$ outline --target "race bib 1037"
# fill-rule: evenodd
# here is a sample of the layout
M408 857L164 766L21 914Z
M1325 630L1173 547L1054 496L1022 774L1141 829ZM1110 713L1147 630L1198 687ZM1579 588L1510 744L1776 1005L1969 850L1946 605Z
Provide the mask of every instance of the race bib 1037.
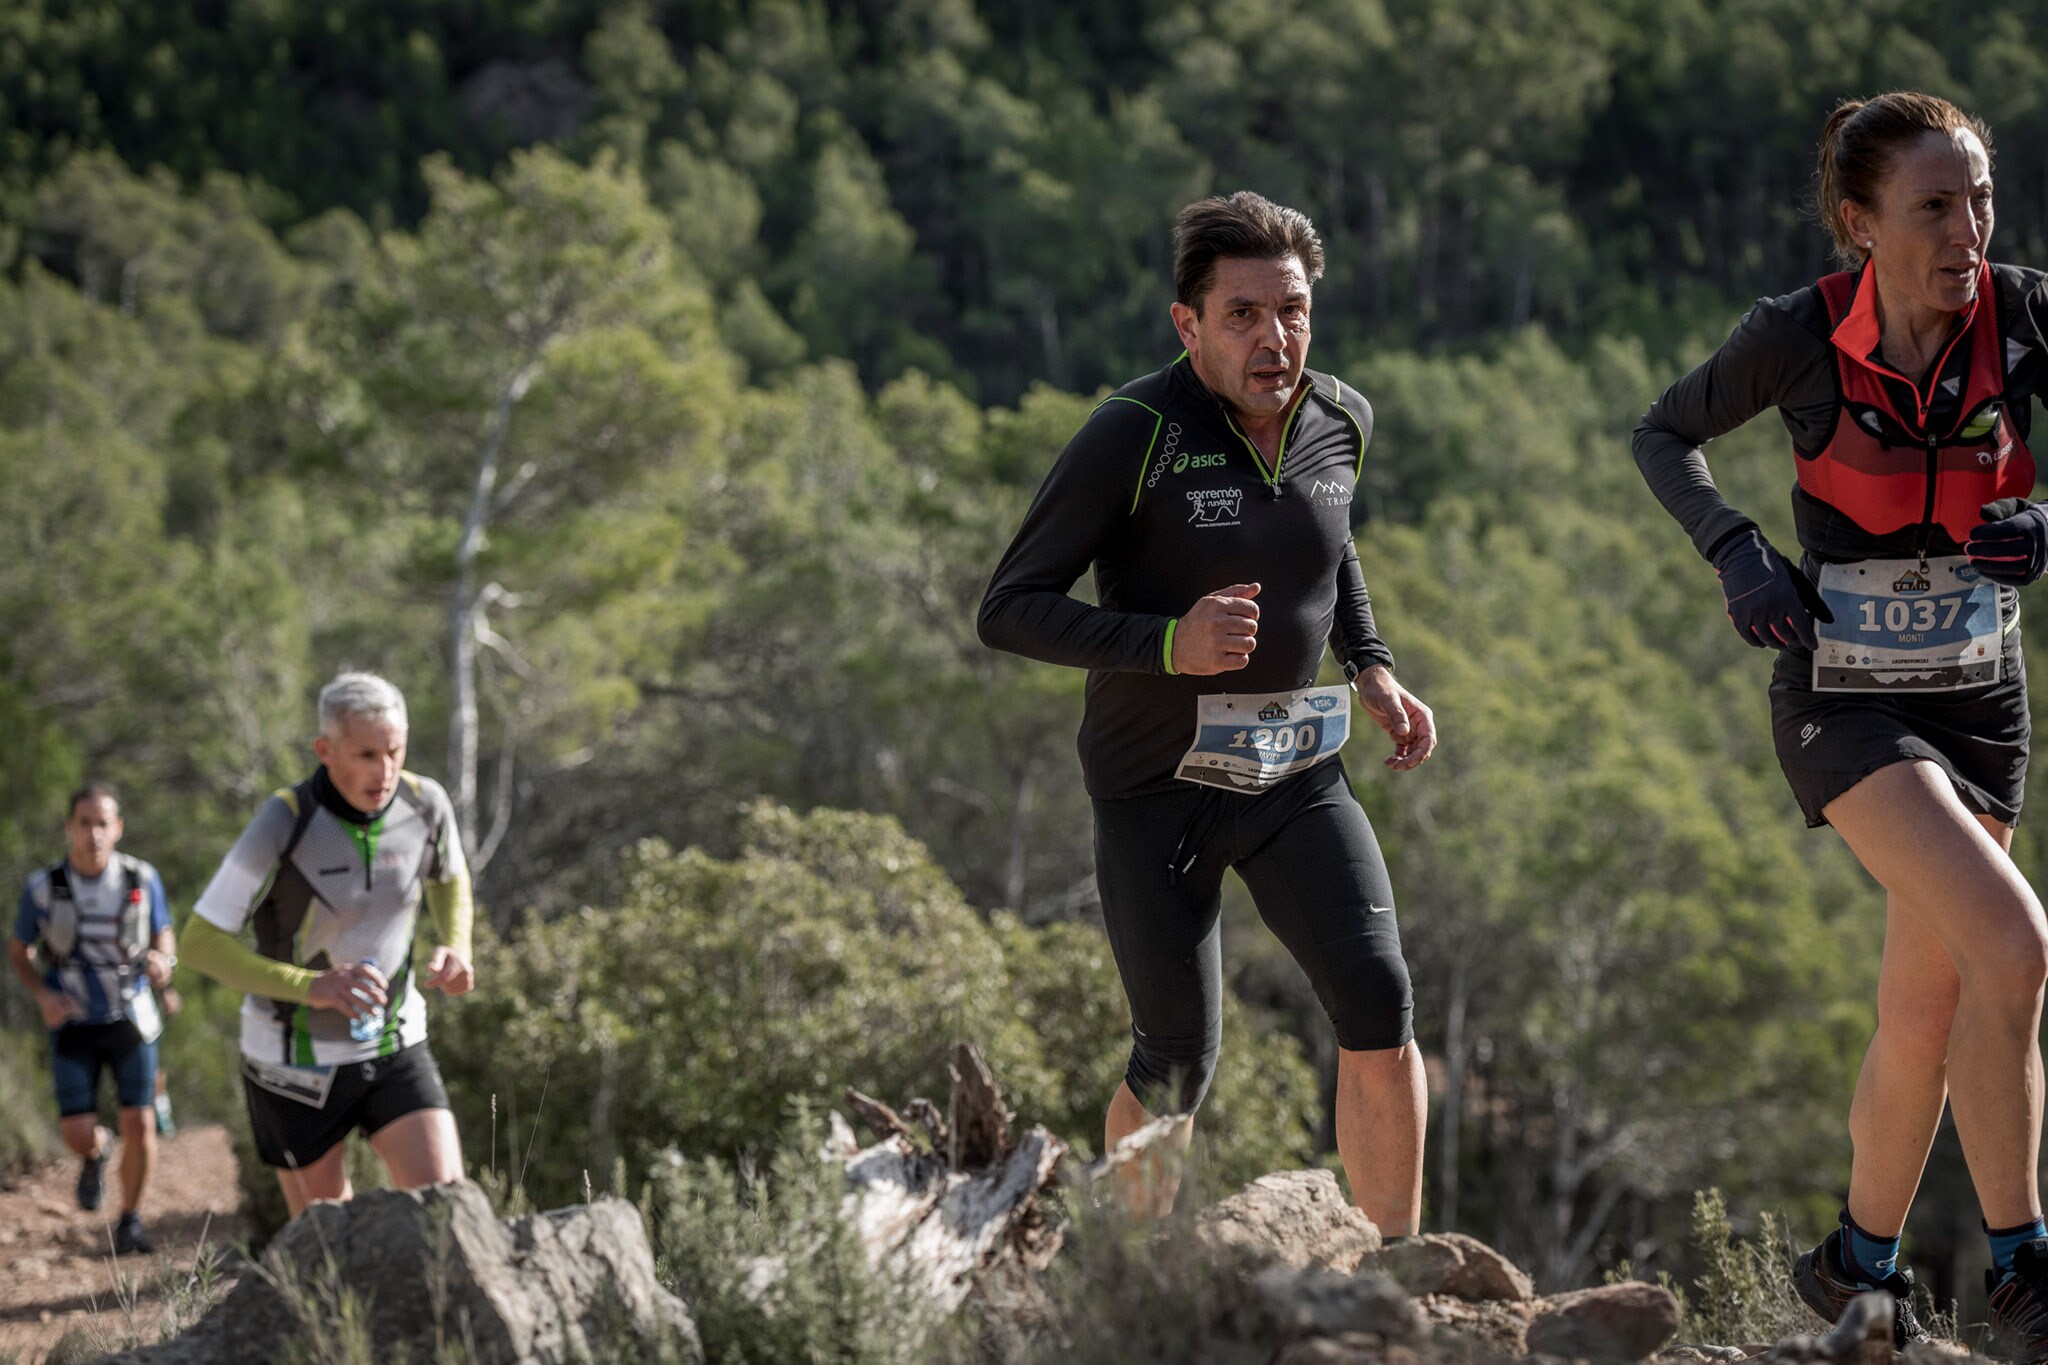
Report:
M1998 590L1960 555L1928 559L1869 560L1822 566L1818 587L1834 617L1833 623L1816 623L1819 643L1814 656L1812 685L1816 691L1949 691L1999 682L2002 656Z

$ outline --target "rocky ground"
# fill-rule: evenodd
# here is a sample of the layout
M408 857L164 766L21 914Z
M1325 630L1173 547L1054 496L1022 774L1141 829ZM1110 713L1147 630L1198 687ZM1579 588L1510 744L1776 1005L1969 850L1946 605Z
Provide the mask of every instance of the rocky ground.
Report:
M202 1245L221 1252L242 1237L236 1163L228 1132L217 1124L184 1128L173 1138L160 1141L157 1168L142 1209L158 1253L152 1257L112 1258L109 1246L118 1203L118 1147L108 1169L108 1198L100 1213L84 1213L75 1204L76 1159L67 1157L0 1191L0 1362L13 1356L26 1365L42 1360L49 1349L74 1328L106 1348L155 1338L160 1321L188 1284Z
M483 1191L468 1183L317 1206L281 1233L258 1263L210 1296L190 1292L201 1240L221 1247L237 1237L235 1163L224 1131L202 1127L166 1144L148 1213L162 1253L149 1261L105 1255L106 1220L77 1212L70 1193L76 1165L56 1164L0 1196L0 1365L33 1365L73 1327L104 1350L154 1343L167 1325L185 1329L178 1339L120 1356L116 1365L268 1365L317 1323L355 1319L371 1339L431 1360L458 1346L465 1360L524 1365L619 1357L700 1365L705 1355L688 1305L661 1286L639 1212L619 1199L513 1219L500 1218ZM1673 1365L1953 1365L1960 1348L1922 1345L1894 1358L1889 1298L1866 1294L1832 1331L1748 1345L1692 1341L1676 1298L1660 1286L1631 1281L1542 1296L1524 1271L1480 1241L1454 1232L1385 1241L1325 1170L1273 1172L1191 1218L1140 1236L1144 1263L1183 1247L1185 1319L1212 1365L1543 1365L1571 1361ZM1053 1302L1033 1287L1060 1258L1065 1231L1047 1202L1100 1207L1110 1181L1172 1127L1161 1122L1103 1161L1082 1167L1040 1126L1019 1134L978 1054L960 1048L948 1107L913 1099L901 1113L857 1093L848 1098L879 1139L864 1148L837 1115L821 1158L845 1169L846 1212L872 1265L893 1267L922 1311L949 1318L998 1279L1017 1290L1018 1325ZM793 1263L769 1256L744 1292L759 1304Z
M1206 1360L1228 1365L1465 1365L1575 1361L1710 1365L1754 1359L1772 1365L1894 1365L1891 1299L1875 1292L1855 1301L1834 1328L1773 1343L1709 1343L1687 1338L1681 1302L1661 1286L1630 1281L1541 1297L1525 1271L1477 1239L1454 1232L1385 1241L1326 1170L1272 1172L1198 1214L1191 1230L1201 1253L1189 1304ZM1133 1135L1101 1162L1078 1168L1043 1127L1010 1139L1011 1118L979 1054L964 1044L956 1048L951 1102L945 1109L919 1098L899 1113L859 1093L847 1097L879 1141L863 1149L838 1118L826 1158L844 1162L857 1221L872 1261L906 1264L931 1281L934 1302L956 1302L944 1279L982 1277L1004 1262L1035 1272L1053 1263L1061 1238L1039 1218L1039 1195L1064 1183L1070 1198L1098 1202L1120 1168L1148 1160L1147 1148L1168 1141L1171 1124L1163 1121ZM1948 1344L1917 1344L1906 1351L1904 1365L1938 1365L1968 1354Z

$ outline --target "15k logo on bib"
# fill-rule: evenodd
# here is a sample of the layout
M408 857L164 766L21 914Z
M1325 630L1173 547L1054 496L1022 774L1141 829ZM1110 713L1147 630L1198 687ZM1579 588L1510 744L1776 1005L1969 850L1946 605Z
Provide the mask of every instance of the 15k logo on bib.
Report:
M2003 676L1998 586L1986 580L1961 555L1920 559L1869 560L1822 566L1818 587L1835 618L1832 624L1816 623L1819 643L1814 656L1812 684L1817 691L1949 691L1995 683Z

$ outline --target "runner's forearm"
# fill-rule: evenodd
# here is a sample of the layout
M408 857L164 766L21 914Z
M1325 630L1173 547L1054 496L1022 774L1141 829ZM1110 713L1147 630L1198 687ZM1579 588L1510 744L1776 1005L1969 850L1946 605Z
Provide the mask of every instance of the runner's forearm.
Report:
M1701 557L1711 562L1721 545L1756 524L1724 499L1710 474L1703 451L1704 444L1739 427L1767 409L1789 402L1798 408L1807 401L1808 391L1824 381L1827 352L1774 301L1759 301L1712 356L1670 386L1647 411L1632 435L1632 450L1637 466L1656 497L1692 540Z
M1167 673L1166 634L1169 618L1115 612L1083 603L1061 592L1042 590L992 594L980 617L979 636L990 647L1053 664L1102 670Z
M466 872L447 882L427 882L425 896L430 919L438 944L448 947L468 962L472 956L474 910L471 881Z
M33 997L40 997L46 985L36 971L27 946L17 939L9 939L9 958L17 977L23 982Z
M261 997L295 1003L306 1003L316 972L260 956L236 938L201 917L193 916L188 926L181 963L234 989Z
M1369 594L1354 544L1347 544L1338 569L1336 610L1331 635L1331 648L1339 661L1355 664L1359 672L1376 664L1393 668L1393 655L1377 632Z
M1753 521L1726 502L1713 481L1701 448L1683 435L1660 424L1660 411L1654 407L1634 432L1633 447L1638 467L1654 495L1692 540L1701 557L1710 561L1722 545L1743 531L1756 527Z

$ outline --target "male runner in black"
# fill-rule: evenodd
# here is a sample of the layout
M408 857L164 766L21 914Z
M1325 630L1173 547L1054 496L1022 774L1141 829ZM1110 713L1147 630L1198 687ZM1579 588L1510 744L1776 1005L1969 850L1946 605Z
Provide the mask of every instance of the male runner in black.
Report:
M1395 740L1388 766L1403 771L1423 763L1436 743L1432 713L1392 677L1392 656L1378 636L1350 532L1349 509L1371 431L1372 409L1354 389L1306 369L1312 284L1323 274L1324 251L1307 217L1247 191L1190 204L1176 220L1176 301L1170 310L1186 355L1105 399L1059 457L989 585L978 620L985 644L1045 661L1090 669L1078 749L1093 805L1101 909L1133 1014L1133 1053L1105 1124L1109 1147L1159 1115L1183 1115L1182 1143L1213 1074L1220 1034L1220 888L1224 867L1237 867L1265 920L1308 974L1341 1044L1335 1128L1354 1201L1390 1236L1418 1230L1426 1092L1385 862L1335 755L1350 725L1345 689L1312 687L1328 641L1370 718ZM1092 563L1099 607L1067 596ZM1172 1188L1135 1192L1140 1211L1164 1211Z

